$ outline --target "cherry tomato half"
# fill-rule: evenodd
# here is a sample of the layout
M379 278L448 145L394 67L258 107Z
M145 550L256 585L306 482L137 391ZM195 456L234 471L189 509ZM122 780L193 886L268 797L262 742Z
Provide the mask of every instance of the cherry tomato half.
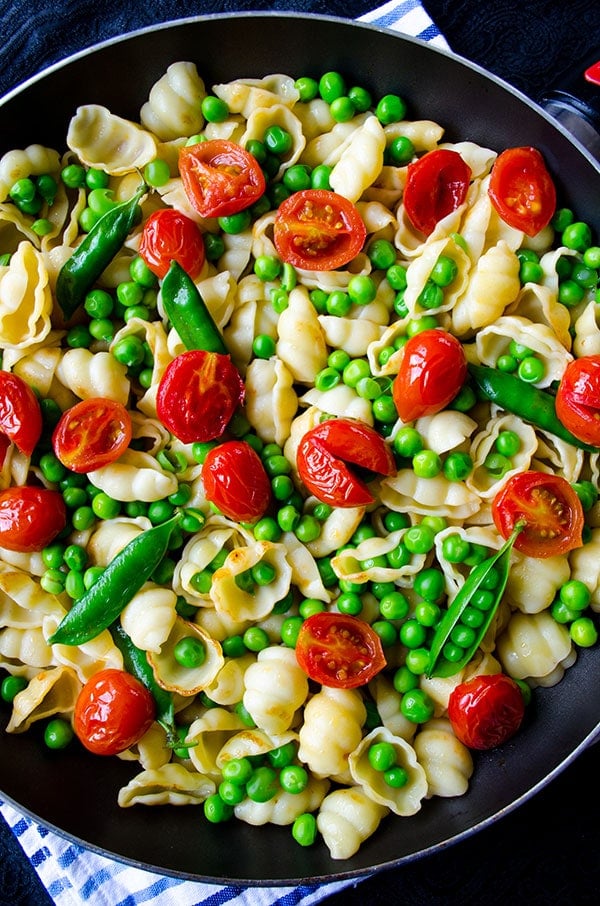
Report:
M421 417L434 414L445 408L461 389L467 374L467 364L462 345L454 336L441 329L433 328L415 334L405 344L399 370L392 387L392 393L396 409L402 421L409 422Z
M525 711L524 698L517 683L505 674L500 673L491 675L478 675L455 687L450 696L448 706L448 713L455 735L463 744L472 749L485 750L493 748L507 741L517 732L522 722Z
M66 510L63 498L59 492L38 486L20 486L6 489L0 493L0 546L14 551L25 552L39 551L46 547L66 525Z
M171 261L176 260L193 280L200 275L205 261L205 248L201 232L195 222L177 210L168 208L158 210L151 214L144 225L138 252L148 267L156 276L163 278L168 271Z
M204 218L228 216L239 212L250 206L264 194L266 183L263 172L255 157L239 145L224 139L214 139L183 147L179 154L179 169L185 192L194 209Z
M550 222L556 207L556 189L540 151L531 147L517 147L505 150L496 158L492 170L488 190L489 197L499 216L509 225L524 232L530 236L534 236Z
M205 458L202 469L202 477L206 499L215 505L223 514L236 521L252 523L263 516L269 505L271 497L271 484L258 453L247 443L240 440L230 440L211 449Z
M396 467L391 449L374 429L360 422L342 418L333 418L321 423L309 431L302 437L297 450L297 467L301 480L309 491L321 501L339 507L353 507L367 505L373 502L374 498L364 481L348 467L347 462L373 472L387 476L393 474Z
M492 505L492 517L497 528L504 538L508 538L517 522L524 519L525 525L515 541L515 548L527 556L542 558L563 554L582 545L582 532L584 521L583 507L576 492L566 479L558 475L531 470L511 476L496 495Z
M380 638L368 623L354 616L329 612L321 612L308 617L301 625L295 649L298 664L309 677L322 685L339 688L353 688L364 685L385 667L386 663Z
M132 434L131 416L122 404L109 398L93 397L81 401L63 413L53 432L52 443L55 455L70 470L77 473L86 473L100 468L117 460L128 447Z
M124 671L112 668L108 668L95 674L85 683L76 700L73 718L74 732L85 748L96 755L115 755L126 750L140 740L150 727L155 717L155 704L151 693L138 679Z
M585 443L600 447L600 355L580 357L569 363L560 381L555 400L555 407L558 418L570 432Z
M26 457L31 455L42 433L42 419L41 410L37 397L29 385L17 375L6 371L0 371L0 430Z
M436 149L426 153L419 159L408 165L407 178L403 196L404 208L412 226L426 235L430 235L439 221L454 211L465 201L471 178L471 169L457 152L450 149Z
M236 408L242 403L245 393L244 382L228 355L200 350L190 350L179 355L167 366L159 385L156 399L157 413L164 425L180 440L185 443L204 442L219 438L223 433Z
M282 260L299 268L309 270L331 270L348 263L361 251L366 238L366 228L358 210L352 202L337 193L327 190L307 189L294 193L282 202L278 209L274 225L273 239L278 253Z

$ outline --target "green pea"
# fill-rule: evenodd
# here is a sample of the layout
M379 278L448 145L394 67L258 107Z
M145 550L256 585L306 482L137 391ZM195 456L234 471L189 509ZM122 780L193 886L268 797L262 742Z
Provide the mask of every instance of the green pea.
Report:
M598 639L598 631L592 619L587 617L577 617L571 624L569 630L570 635L574 643L579 647L587 648L595 645Z
M282 263L276 256L260 255L255 259L254 266L254 273L262 282L273 281L281 274Z
M405 658L405 662L408 669L417 676L421 676L427 671L430 659L430 653L428 649L422 646L418 646L407 650Z
M363 606L361 596L353 592L343 592L338 597L335 602L337 609L341 613L357 616L362 612Z
M214 123L220 123L225 121L229 115L229 109L227 103L220 98L212 95L206 95L201 102L201 112L207 122Z
M292 764L295 759L297 751L297 746L295 742L291 741L267 752L267 758L272 767L278 769L284 768Z
M383 518L383 522L387 531L391 533L409 527L410 523L410 519L407 514L393 511L388 511Z
M405 458L412 459L423 450L424 445L422 437L416 429L410 426L404 426L398 431L393 440L392 445L395 452L400 456Z
M261 627L253 626L245 630L242 637L243 642L245 646L249 651L258 652L267 648L270 644L269 638L266 632Z
M23 177L14 182L9 191L9 196L15 203L26 202L31 202L35 199L36 193L36 186L32 179L28 177Z
M526 356L521 361L517 370L518 377L522 380L528 383L537 383L543 379L546 371L544 362L535 356Z
M84 167L76 164L70 164L63 168L61 172L61 178L64 184L68 188L83 188L86 184L86 175Z
M117 203L114 198L114 192L107 188L96 188L89 192L88 197L88 206L94 213L100 217L113 208Z
M393 591L379 600L379 609L381 614L385 619L392 620L400 620L405 619L409 612L410 608L409 602L405 595L399 591Z
M283 127L278 125L272 125L266 129L263 137L263 141L268 151L280 157L288 155L293 146L293 140L289 131Z
M360 113L368 111L372 104L372 96L368 90L361 86L352 86L348 92L348 97L352 102L357 113Z
M143 341L137 336L133 335L129 335L122 338L113 346L112 351L113 356L119 363L131 368L136 368L144 362L145 352Z
M372 623L371 627L379 637L382 645L385 648L389 648L396 644L398 637L398 632L393 624L386 620L377 620Z
M164 186L169 182L171 175L169 165L165 159L157 158L145 165L143 172L144 180L148 185L156 188Z
M380 772L384 772L396 765L397 759L396 747L392 743L386 742L373 743L369 748L367 755L369 763L374 770Z
M413 554L424 554L429 552L433 548L435 541L435 535L432 529L426 525L420 524L407 529L403 537L403 542L409 552Z
M379 101L375 109L375 114L383 126L398 122L404 119L407 111L406 104L397 94L385 94Z
M58 569L49 569L44 572L40 579L40 584L44 591L50 594L58 595L65 591L66 574Z
M566 228L568 226L574 222L574 215L573 211L567 208L558 208L555 212L551 220L552 227L558 232L562 233Z
M565 227L562 234L562 244L568 248L576 251L583 252L592 245L592 236L590 227L585 222L574 222Z
M357 274L352 276L348 283L347 291L350 298L356 305L367 305L375 299L376 293L376 285L370 276Z
M91 527L95 519L95 513L91 506L84 505L76 508L72 514L71 519L73 526L73 528L79 531L83 531Z
M39 218L34 221L31 226L32 231L37 235L42 237L47 235L52 232L54 228L53 224L48 219L44 218Z
M86 184L89 190L107 188L109 184L109 175L104 171L97 168L89 168L86 173Z
M83 578L83 574L81 571L72 569L66 574L64 586L64 591L74 600L76 600L83 596L86 590Z
M165 522L172 517L175 509L167 500L159 500L149 504L147 512L147 515L151 522L155 525Z
M329 354L327 362L328 366L333 368L339 372L343 372L346 366L350 363L351 359L348 353L344 350L340 349L336 349Z
M581 580L572 579L563 584L560 589L559 594L560 599L570 608L577 611L583 611L589 606L591 599L591 593L585 584Z
M224 802L222 798L216 793L207 797L203 804L203 811L206 818L210 823L222 823L227 821L233 816L233 810L232 806Z
M320 189L331 190L330 178L332 170L332 167L324 164L321 164L314 167L311 173L311 188L316 189Z
M52 483L58 483L67 475L67 469L58 459L54 453L49 452L41 455L39 462L39 466L43 476L46 480Z
M300 604L298 610L303 619L307 619L311 616L317 613L321 613L325 610L325 606L323 602L312 598L306 598Z
M87 326L81 324L70 328L67 334L66 341L68 346L75 349L80 348L88 348L91 344L92 338L89 330Z
M409 619L403 623L399 630L399 638L402 644L409 648L417 648L423 645L427 635L427 631L425 627L415 619Z
M348 387L355 388L359 381L363 378L371 376L369 364L365 359L352 359L344 368L342 374L343 381Z
M416 453L412 458L412 467L416 476L422 478L433 478L440 474L442 470L442 461L440 456L434 450L424 449Z
M377 239L371 242L367 250L367 254L372 264L373 268L386 271L396 263L397 253L393 244L387 240L383 239Z
M384 773L384 780L387 785L394 789L398 789L404 787L408 782L408 774L406 770L400 766L395 766Z
M63 560L69 569L78 570L83 570L87 563L88 556L85 548L77 544L70 544L64 549Z
M408 136L396 136L387 147L387 151L389 159L392 165L397 166L404 166L412 160L416 153L414 145Z
M458 267L455 261L448 256L440 255L431 271L429 279L433 281L437 286L443 288L451 284L457 275Z
M292 616L283 621L280 632L283 644L291 648L295 648L299 632L303 622L303 618L300 616Z
M291 831L293 839L301 846L306 847L313 845L317 836L317 829L316 818L310 813L304 813L296 818L293 822Z
M495 442L495 449L502 455L508 457L513 457L518 453L521 447L521 441L519 436L516 432L508 430L500 432Z
M414 617L420 624L428 628L431 628L436 626L441 616L441 609L436 603L424 600L417 603L414 608Z
M410 670L405 664L395 671L392 682L393 682L394 689L402 695L417 688L419 684L418 676Z
M470 552L471 548L470 542L457 533L452 533L444 538L442 545L442 555L447 562L452 563L462 563L466 559Z
M251 221L251 215L247 209L231 215L218 217L218 223L222 231L227 234L236 235L241 233L249 228Z
M423 316L409 321L406 326L406 334L408 338L415 336L423 331L436 328L438 324L436 317L432 315L428 316Z
M386 556L388 562L388 566L393 569L400 569L411 561L411 553L406 545L401 541L396 548L388 552Z
M4 677L0 686L0 696L2 700L8 703L12 702L17 694L27 688L28 682L24 676L16 675L11 675Z
M89 331L91 335L95 339L109 343L113 339L115 332L115 325L109 318L99 318L98 319L94 319L89 322Z
M444 461L442 470L445 477L450 481L462 481L471 474L473 467L473 461L468 453L459 451L454 451L448 455Z
M600 246L590 246L583 252L583 262L586 267L596 269L596 270L600 269Z
M279 787L278 775L273 768L264 765L256 768L246 784L246 793L249 799L255 802L261 803L269 801L277 794Z
M256 358L265 359L270 359L275 354L276 348L276 344L272 337L266 334L257 334L253 341L252 350Z
M433 716L434 710L434 703L428 694L423 690L418 687L405 693L402 698L400 704L401 713L409 720L418 724L426 723Z
M328 294L326 305L326 310L328 314L339 317L344 317L349 314L352 307L352 300L347 293L341 290L335 290Z
M431 310L440 308L444 302L444 295L442 287L429 280L417 298L417 302L422 308Z
M496 362L496 369L505 373L515 373L518 367L518 362L515 356L509 355L500 355Z
M308 774L305 768L300 765L289 765L281 769L279 776L279 783L282 789L286 792L295 795L304 791L308 785Z
M354 116L356 112L355 106L349 96L340 96L332 101L330 105L330 113L333 119L337 122L342 123L350 121Z
M305 544L316 540L321 535L321 525L319 521L311 515L307 514L303 514L294 530L294 532L299 541Z
M320 96L326 103L331 104L337 98L341 97L346 94L346 85L344 77L338 71L328 71L321 76L318 83L318 91Z
M65 720L56 717L48 722L44 730L44 743L49 749L56 750L61 750L67 747L74 737L74 732L70 723Z
M91 318L98 319L108 318L112 314L114 305L113 298L107 291L98 288L90 291L86 296L84 302L84 308L86 312Z
M99 518L105 520L115 519L119 514L121 509L120 502L112 498L104 492L100 492L93 497L91 504L91 508L94 514Z

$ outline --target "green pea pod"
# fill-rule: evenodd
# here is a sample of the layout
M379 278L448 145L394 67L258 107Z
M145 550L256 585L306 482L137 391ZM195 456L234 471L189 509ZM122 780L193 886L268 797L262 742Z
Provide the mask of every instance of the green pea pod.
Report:
M200 350L225 354L229 354L221 334L195 284L186 272L176 261L172 261L169 269L163 280L161 288L161 296L164 309L174 328L179 335L187 350Z
M108 565L99 578L73 605L47 643L75 646L85 643L110 626L151 575L165 555L171 535L180 518L179 513L169 520L143 532L129 542Z
M56 298L67 321L84 301L86 295L96 281L122 247L129 233L136 224L140 213L139 201L148 188L143 183L130 199L108 210L95 224L62 267L58 275L56 286Z
M510 412L537 427L548 432L578 448L591 452L598 452L598 448L585 443L572 434L562 423L556 414L554 396L550 393L525 382L516 376L485 366L471 364L468 367L476 392L480 397L495 403L504 410Z
M472 659L493 619L505 589L509 572L511 551L515 541L525 523L518 522L510 537L496 553L479 564L472 570L438 625L431 645L427 676L449 677L461 670ZM484 619L476 631L474 639L458 660L448 660L444 655L443 650L454 629L458 625L465 610L472 602L476 593L482 590L486 579L490 575L492 568L497 573L497 580L490 591L493 597L489 606L482 612Z

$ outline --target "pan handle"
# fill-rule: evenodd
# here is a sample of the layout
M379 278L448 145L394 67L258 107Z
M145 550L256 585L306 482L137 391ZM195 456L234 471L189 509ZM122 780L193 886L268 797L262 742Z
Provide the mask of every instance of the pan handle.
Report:
M600 50L590 58L568 72L558 85L542 95L539 101L540 105L578 139L596 158L600 161Z

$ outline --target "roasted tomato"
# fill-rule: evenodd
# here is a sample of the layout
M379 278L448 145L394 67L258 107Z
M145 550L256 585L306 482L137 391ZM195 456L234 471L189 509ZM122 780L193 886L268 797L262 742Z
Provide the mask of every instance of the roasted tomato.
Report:
M214 139L183 147L179 155L179 169L185 192L194 209L204 218L228 216L239 212L250 206L262 196L266 187L265 177L259 164L254 156L240 146L227 140Z
M404 209L413 227L426 235L430 235L439 221L454 211L465 201L471 177L471 169L457 152L449 149L434 149L408 165L407 178L403 196Z
M386 662L380 638L367 622L353 616L330 612L321 612L308 617L301 625L295 649L298 664L309 677L322 685L339 688L353 688L364 685L385 667Z
M396 409L402 421L406 422L439 412L448 405L462 387L467 373L467 363L461 343L452 335L441 329L433 328L421 332L411 337L405 344L398 374L393 383L392 392Z
M77 473L86 473L110 464L120 457L127 448L132 436L131 416L122 404L111 399L99 397L83 400L64 412L54 430L52 438L53 449L57 457L67 468Z
M531 147L517 147L505 150L495 160L491 174L488 191L490 199L499 216L509 225L524 232L529 236L534 236L550 222L556 207L556 189L540 151Z
M206 499L212 503L227 517L240 522L254 522L263 516L269 505L271 497L271 484L258 453L247 443L240 440L230 440L211 449L205 458L202 469L202 477Z
M37 397L29 385L17 375L6 371L0 371L0 430L26 457L31 455L42 433L42 419L40 406Z
M525 711L524 698L517 683L505 674L500 673L491 675L478 675L455 687L450 696L448 706L448 715L457 738L470 749L487 750L502 744L513 736L518 730L522 722Z
M0 546L13 551L26 552L39 551L46 547L66 525L66 510L63 498L59 492L38 486L20 486L6 489L0 493Z
M555 407L558 418L570 432L585 443L600 447L600 355L580 357L569 363L560 381L555 400Z
M168 208L157 210L149 216L144 226L138 252L148 267L157 277L164 278L173 259L194 279L200 275L205 261L205 248L201 232L195 222L177 210Z
M95 674L85 683L76 700L73 718L74 732L85 748L96 755L115 755L126 750L140 740L150 727L155 717L155 704L151 693L138 679L126 672L118 669L108 668Z
M339 507L356 507L370 504L375 500L365 482L348 467L347 462L372 472L387 476L395 472L395 462L390 448L374 429L361 422L343 418L334 418L323 422L307 432L302 438L297 448L297 467L301 480L309 491L321 501Z
M496 495L492 505L492 514L495 525L504 538L508 538L519 520L525 523L515 542L515 548L525 555L538 558L544 558L566 553L582 545L582 532L584 521L583 507L576 492L566 479L558 475L531 470L511 476Z
M190 350L179 355L167 366L158 388L156 403L158 416L165 426L183 443L206 442L220 437L236 409L244 399L245 389L241 376L228 355L200 350Z
M347 264L361 251L366 238L366 228L358 210L352 202L337 193L326 190L307 189L294 193L282 202L276 214L273 238L278 253L282 260L300 269L313 270L330 270Z

